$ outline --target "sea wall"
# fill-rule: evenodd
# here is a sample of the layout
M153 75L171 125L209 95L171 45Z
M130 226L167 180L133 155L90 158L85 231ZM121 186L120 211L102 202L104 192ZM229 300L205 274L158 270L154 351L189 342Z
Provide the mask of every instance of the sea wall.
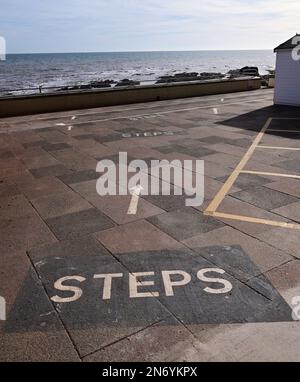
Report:
M0 97L0 117L7 117L38 114L45 113L72 110L137 103L191 97L247 91L261 88L261 78L248 78L224 80L199 81L184 83L152 85L148 85L133 87L100 89L102 90L72 91L47 94Z

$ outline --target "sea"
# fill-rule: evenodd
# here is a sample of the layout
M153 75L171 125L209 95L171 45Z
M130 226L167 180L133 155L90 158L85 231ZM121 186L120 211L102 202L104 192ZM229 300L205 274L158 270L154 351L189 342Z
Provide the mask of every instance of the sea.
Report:
M246 50L240 51L188 51L126 52L94 53L58 53L36 54L8 54L5 61L0 61L0 93L9 94L9 91L17 91L21 93L28 89L36 88L40 86L47 87L58 87L86 84L91 81L108 79L118 81L124 79L138 80L142 83L154 82L162 75L173 75L180 72L218 72L226 74L230 69L238 69L245 66L257 66L261 74L267 74L269 69L274 69L275 63L275 55L272 50Z

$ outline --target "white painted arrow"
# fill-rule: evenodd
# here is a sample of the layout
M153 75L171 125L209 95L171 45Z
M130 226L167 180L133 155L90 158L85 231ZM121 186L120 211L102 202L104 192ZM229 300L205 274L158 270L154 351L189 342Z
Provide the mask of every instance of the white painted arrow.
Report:
M130 215L135 215L137 212L137 208L140 194L143 189L144 188L140 185L138 185L130 189L132 196L130 204L128 210L127 214Z

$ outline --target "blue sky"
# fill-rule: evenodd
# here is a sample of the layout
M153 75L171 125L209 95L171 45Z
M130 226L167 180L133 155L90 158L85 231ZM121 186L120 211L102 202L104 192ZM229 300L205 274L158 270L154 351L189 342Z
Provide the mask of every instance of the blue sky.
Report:
M178 50L260 49L271 49L299 31L300 0L156 0L0 0L0 36L6 37L8 53L53 52L125 51Z

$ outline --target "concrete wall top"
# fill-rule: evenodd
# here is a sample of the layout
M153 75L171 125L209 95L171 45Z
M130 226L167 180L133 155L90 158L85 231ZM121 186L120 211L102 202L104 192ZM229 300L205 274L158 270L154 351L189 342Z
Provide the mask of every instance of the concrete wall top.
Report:
M238 92L250 90L259 89L261 85L261 79L258 77L245 77L247 78L216 80L200 81L177 83L112 88L97 90L65 91L54 93L49 93L41 94L0 97L0 117L7 117L47 113L62 111L102 107L155 101L173 99Z

